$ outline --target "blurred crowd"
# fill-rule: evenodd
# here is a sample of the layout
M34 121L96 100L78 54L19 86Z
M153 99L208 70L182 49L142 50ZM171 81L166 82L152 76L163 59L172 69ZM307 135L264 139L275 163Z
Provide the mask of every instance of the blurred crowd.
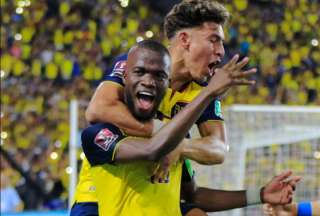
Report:
M251 66L257 66L259 70L256 79L258 84L251 89L243 88L236 89L231 96L226 99L227 104L239 103L248 104L277 104L300 105L320 105L320 48L319 50L320 31L316 27L320 22L320 3L316 0L288 0L284 1L280 0L268 1L245 1L229 0L227 6L232 15L232 20L227 30L228 36L226 47L229 55L238 52L245 56L248 55L251 59Z
M29 186L31 182L15 170L7 159L1 157L1 202L2 205L5 188L13 188L18 196L13 203L20 203L9 210L32 209L60 209L66 207L68 180L70 172L68 156L69 118L69 102L76 97L79 101L79 120L80 128L85 127L84 110L96 86L110 70L112 60L118 55L125 52L136 42L145 38L153 38L167 43L162 30L163 15L152 9L144 0L94 0L90 1L78 0L0 0L1 6L1 53L1 146L21 168L41 189L39 196L34 193L35 188ZM229 0L223 1L232 15L232 19L225 28L226 40L226 55L224 63L236 53L250 57L250 67L258 67L258 74L254 77L258 84L250 88L240 88L232 90L223 102L225 106L236 103L257 104L320 105L320 32L317 28L320 22L320 3L316 0L278 0L270 1Z

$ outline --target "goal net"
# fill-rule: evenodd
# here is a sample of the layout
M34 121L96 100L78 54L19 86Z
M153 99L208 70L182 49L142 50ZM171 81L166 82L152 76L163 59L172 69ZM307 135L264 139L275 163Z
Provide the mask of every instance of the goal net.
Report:
M258 187L270 180L272 176L276 175L285 170L291 169L295 174L304 176L297 188L295 199L297 201L304 200L319 199L320 195L320 107L270 106L256 106L236 105L231 106L224 110L224 116L227 128L227 136L230 149L223 165L211 166L204 166L194 163L194 167L196 171L196 176L197 184L203 186L209 186L216 189L237 190L249 187ZM261 206L251 206L243 209L214 213L211 215L262 215ZM198 132L193 127L192 132L193 136L197 136Z

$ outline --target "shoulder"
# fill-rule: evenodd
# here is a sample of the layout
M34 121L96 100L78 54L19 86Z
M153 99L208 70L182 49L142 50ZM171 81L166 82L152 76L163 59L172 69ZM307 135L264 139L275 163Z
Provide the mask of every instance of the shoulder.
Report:
M111 163L113 162L116 149L117 145L125 136L123 132L119 128L112 124L108 123L98 123L90 126L83 130L81 137L82 144L83 150L88 160L92 166L107 163Z

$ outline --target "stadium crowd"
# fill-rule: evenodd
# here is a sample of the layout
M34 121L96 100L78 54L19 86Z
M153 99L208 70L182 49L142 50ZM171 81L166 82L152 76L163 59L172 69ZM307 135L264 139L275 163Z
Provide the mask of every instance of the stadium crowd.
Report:
M38 196L29 185L30 183L7 163L7 159L1 156L1 173L5 176L1 180L9 178L11 185L1 183L1 195L4 187L12 187L16 189L24 205L24 209L62 209L66 207L68 179L70 172L68 165L69 105L70 100L76 98L80 101L79 118L80 128L85 127L84 110L96 86L110 70L112 59L118 55L125 52L137 41L146 38L154 38L167 43L162 32L163 15L154 10L143 1L134 1L98 0L92 1L70 0L40 0L36 1L24 0L1 0L1 128L1 147L5 150L42 190L38 193L46 195ZM250 66L258 66L258 72L255 77L257 84L251 88L239 88L231 91L223 101L224 106L236 103L257 104L320 105L320 53L319 44L320 32L314 29L320 19L320 4L315 0L285 1L244 1L229 0L224 3L233 16L226 28L226 58L224 62L236 53L251 57ZM16 204L11 210L23 208ZM1 196L1 203L5 197Z

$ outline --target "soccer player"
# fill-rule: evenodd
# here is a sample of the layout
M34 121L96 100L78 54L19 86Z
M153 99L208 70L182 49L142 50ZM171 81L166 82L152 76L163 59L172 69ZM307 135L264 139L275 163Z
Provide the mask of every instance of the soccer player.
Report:
M175 6L167 16L165 22L165 29L170 42L169 50L173 61L172 68L172 72L170 76L170 85L172 90L169 89L160 108L159 116L163 120L167 122L180 110L194 99L205 85L205 80L213 74L228 70L232 70L230 64L215 70L215 66L220 62L224 54L223 41L224 37L222 27L229 15L223 6L215 2L197 0L199 1L185 1ZM87 119L91 122L111 122L131 135L135 135L146 136L151 134L152 123L150 121L142 123L136 121L122 102L123 90L121 86L108 81L101 84L93 97L86 114ZM214 98L197 122L202 138L193 140L193 146L200 148L205 145L208 147L209 151L200 151L190 148L183 152L193 159L198 159L200 163L211 164L217 164L223 162L227 150L227 146L225 142L225 128L221 113L221 108L219 98ZM90 181L90 177L88 161L84 160L76 195L77 206L82 205L95 205L96 199L94 195L96 189ZM121 61L116 64L112 79L117 80L119 75L125 66L125 62ZM247 57L239 63L242 67L249 62ZM238 56L235 56L232 61L237 61Z
M165 121L170 120L176 113L193 100L205 85L205 81L214 73L225 68L215 70L215 66L220 62L224 55L224 49L223 45L224 35L222 26L227 21L229 14L223 6L213 1L203 0L194 0L192 1L184 1L174 6L165 19L165 30L170 42L169 49L172 60L172 71L170 75L170 88L165 97L165 101L160 108L160 116ZM141 134L145 128L150 129L150 124L134 123L133 117L125 114L117 115L118 110L129 112L121 102L122 87L118 85L118 89L113 88L115 85L108 81L102 83L96 91L90 103L86 113L86 117L89 122L101 122L110 121L119 126L125 130L134 130L135 133L138 127ZM215 157L209 158L208 164L213 164L222 163L226 152L225 127L221 113L221 107L219 98L212 98L210 105L197 122L198 127L204 140L211 144L213 148L220 148L221 154L219 158ZM117 62L113 73L111 74L112 78L116 80L121 72L121 67L125 67L124 60ZM249 62L247 57L240 63L245 65ZM235 56L236 61L239 56Z
M169 50L172 56L172 73L170 76L172 91L175 101L168 101L164 106L170 105L165 112L170 116L164 115L166 121L170 119L174 113L191 101L201 91L203 79L214 72L214 65L220 61L224 54L223 43L223 35L222 26L229 16L224 7L217 3L205 0L203 1L183 2L175 6L171 11L166 18L166 32L170 39L170 46ZM150 136L152 132L152 122L146 122L142 123L135 120L122 102L122 86L108 81L102 83L96 91L91 101L86 113L86 117L89 122L111 122L121 128L130 135L143 136ZM197 141L204 142L209 148L205 156L199 158L206 160L201 163L210 164L218 164L223 162L227 149L225 142L225 128L221 113L221 106L217 97L204 113L198 123L198 127L203 138ZM84 159L75 196L76 206L85 209L90 209L95 208L97 199L95 197L95 187L92 183L89 171L90 167L86 159ZM113 79L117 80L122 79L117 77L125 67L124 61L120 61L116 63L113 75ZM198 153L191 150L187 150L188 156ZM201 60L194 59L196 53ZM181 25L179 22L179 14L181 14ZM171 99L169 94L165 98ZM249 62L246 58L244 63Z
M275 205L265 204L263 205L263 209L264 215L269 216L320 216L320 200L315 200L313 201L296 202L286 205Z
M207 86L203 89L199 95L151 138L145 139L127 136L121 129L110 123L96 123L84 130L82 134L82 143L84 151L92 167L90 171L93 177L99 204L99 215L181 215L179 206L180 196L180 187L187 200L197 204L207 211L213 211L245 206L262 200L269 203L288 203L292 196L293 188L300 177L292 176L288 182L284 182L292 173L286 172L275 178L267 185L255 192L237 191L232 192L213 190L206 188L197 188L192 179L181 179L184 165L183 160L178 162L170 167L170 181L166 184L150 184L150 172L154 167L154 162L159 161L161 157L174 150L183 139L192 125L210 102L211 98L224 93L230 86L251 84L252 82L245 78L253 72L240 72L236 70L225 70L222 72L214 75ZM165 48L157 42L151 41L143 41L129 51L125 77L124 100L133 116L142 121L148 120L153 117L164 94L170 66L169 55ZM229 66L237 64L234 60Z

